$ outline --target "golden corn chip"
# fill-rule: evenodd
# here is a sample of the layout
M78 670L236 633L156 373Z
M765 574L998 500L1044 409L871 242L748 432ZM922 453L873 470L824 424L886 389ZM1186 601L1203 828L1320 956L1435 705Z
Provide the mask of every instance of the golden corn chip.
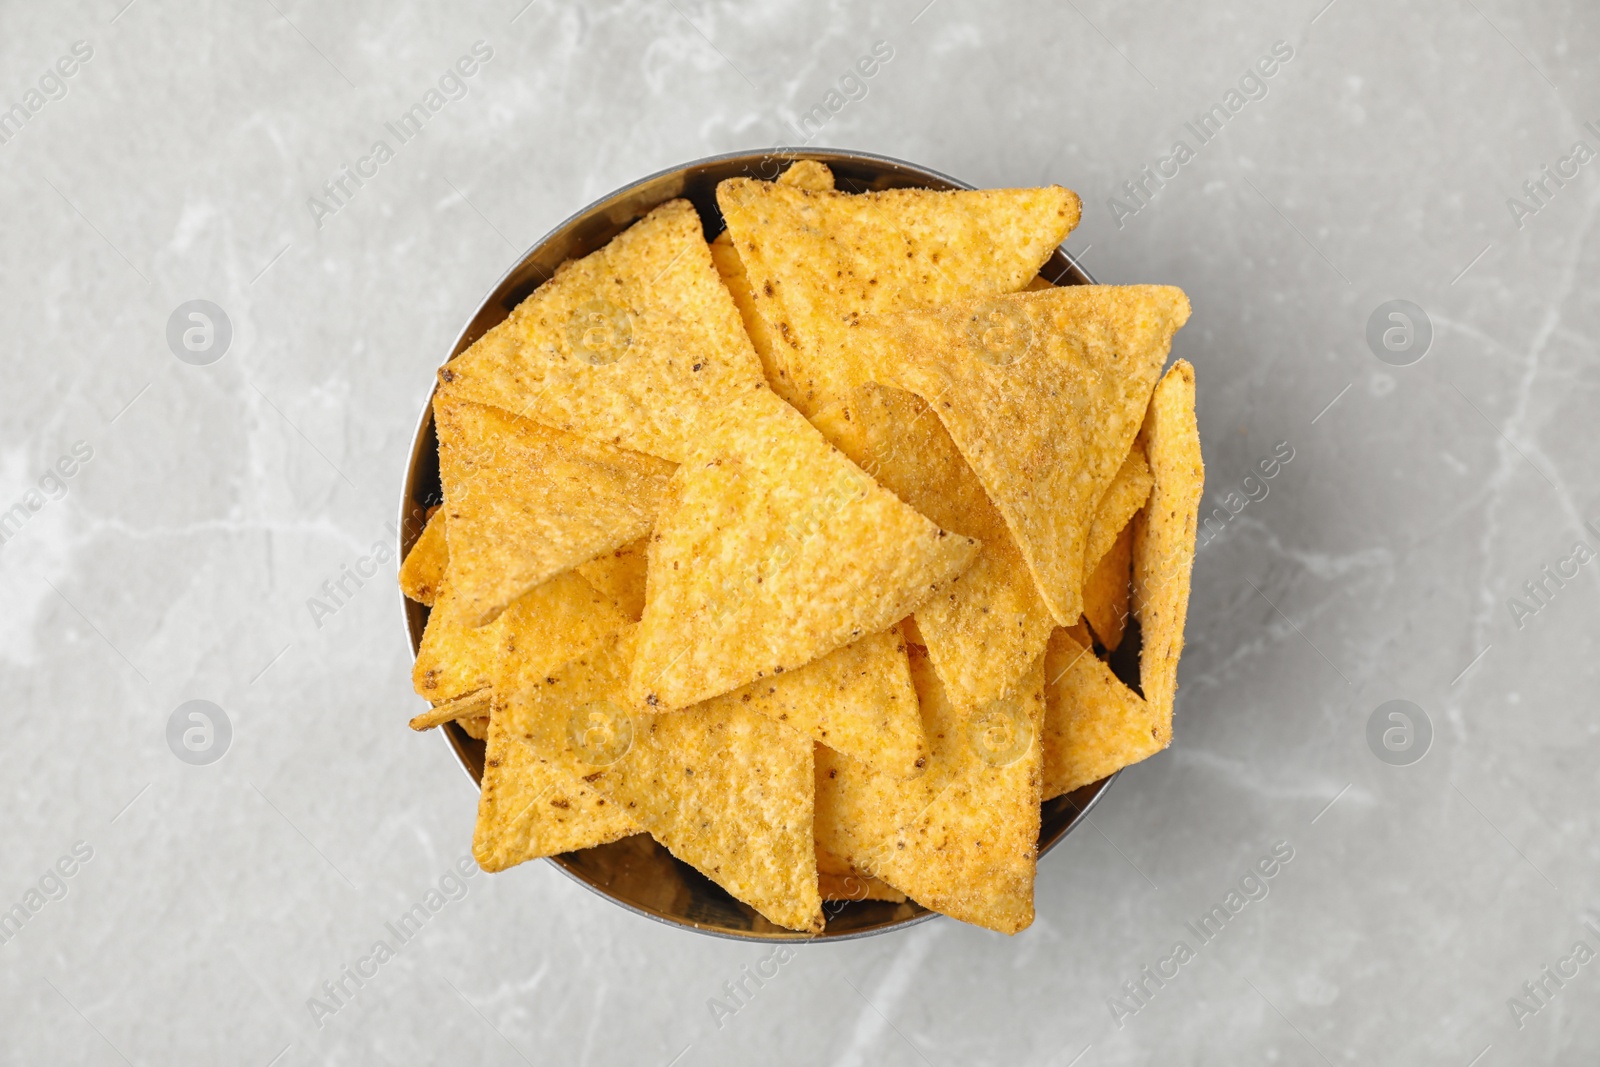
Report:
M823 921L817 885L812 819L813 770L812 741L726 697L670 714L644 714L630 710L625 693L634 634L629 630L523 690L530 712L523 724L533 749L564 766L579 768L580 778L671 851L776 924L797 930L820 931Z
M1111 549L1103 555L1084 584L1084 616L1103 646L1110 651L1115 651L1121 644L1129 607L1133 529L1131 522L1113 542Z
M1170 741L1170 715L1164 716L1122 683L1091 649L1063 628L1053 632L1045 659L1046 685L1043 742L1043 798L1050 799L1094 782L1164 749Z
M1193 367L1185 360L1177 360L1154 391L1141 433L1155 481L1147 505L1135 524L1132 550L1134 612L1140 623L1142 638L1140 676L1142 692L1169 734L1196 543L1198 509L1203 490L1204 472L1195 412L1195 384Z
M482 741L486 741L490 716L488 714L468 717L457 720L459 724L469 737Z
M487 687L442 703L412 718L409 724L413 730L421 731L440 726L452 721L478 718L486 716L489 710L491 693L490 689Z
M1072 626L1063 628L1067 634L1082 648L1092 649L1093 638L1087 624L1081 619ZM1047 674L1047 679L1051 676Z
M686 200L662 204L595 253L567 264L516 308L510 317L439 371L440 382L452 395L497 407L565 431L675 461L682 458L703 416L737 395L761 387L761 369L727 289L718 278L697 212Z
M748 276L732 240L731 231L725 228L711 243L712 258L737 307L753 346L760 360L767 383L786 400L795 401L786 367L782 362L783 352L774 347L773 336L756 307ZM790 166L778 179L777 183L815 191L831 191L833 187L833 173L825 164L802 159Z
M448 581L457 596L462 617L472 626L484 625L519 596L552 577L641 537L650 529L673 466L660 459L581 438L441 393L435 399L449 556Z
M494 685L502 672L502 659L509 656L518 670L533 678L570 660L624 626L628 621L606 596L598 592L574 571L557 576L521 596L490 625L473 629L462 619L448 574L427 622L414 667L413 680L417 693L438 705Z
M502 627L499 622L483 628L470 628L460 617L459 604L453 593L447 576L441 584L427 621L413 668L414 691L438 706L486 689L491 685Z
M915 624L952 701L962 708L986 702L1006 694L1043 651L1054 622L1000 513L934 413L920 397L900 389L872 384L855 388L845 400L819 412L812 421L831 442L888 489L943 528L978 539L983 547L975 563L916 610Z
M858 318L982 295L1012 292L1024 288L1078 220L1081 206L1076 195L1062 188L941 192L922 189L898 189L860 194L812 191L743 178L720 182L716 196L746 273L753 301L770 337L780 383L773 386L809 417L871 378L854 355L853 328Z
M919 774L927 756L917 695L912 683L904 640L899 631L893 628L864 637L791 671L754 682L724 697L855 758L874 769L899 778Z
M650 541L646 603L630 687L635 699L657 709L683 707L810 662L865 635L889 628L971 564L980 546L972 539L947 533L896 498L828 444L798 412L768 390L733 401L709 427L699 450L677 470Z
M533 687L500 697L490 716L481 791L473 842L474 857L485 871L498 871L534 859L604 844L642 830L626 812L583 779L588 768L573 759L564 744L551 744L547 738L546 721L552 714L540 688Z
M725 229L710 245L713 261L739 312L753 348L761 364L763 375L769 386L786 399L792 399L786 370L780 361L782 353L775 350L769 330L755 309L747 275L729 236Z
M402 592L411 599L427 605L433 604L448 561L444 518L441 509L436 509L429 518L422 532L406 556L399 570L399 580Z
M919 778L902 782L871 771L856 761L820 745L817 750L815 825L818 845L857 870L881 879L921 904L960 920L1010 934L1030 926L1033 916L1033 882L1040 820L1044 658L1034 662L1014 696L963 712L950 704L934 669L919 653L911 661L931 749L928 770Z
M1153 479L1143 447L1136 441L1097 506L1087 541L1085 560L1086 573L1091 573L1112 547L1114 543L1149 497Z
M856 871L837 857L818 846L817 851L818 878L820 895L824 901L882 900L897 903L905 902L906 898L904 894L880 880Z
M1068 625L1081 614L1087 540L1097 505L1127 456L1175 332L1187 319L1190 305L1180 289L1162 286L1070 286L968 301L896 316L854 331L858 355L876 369L879 380L912 390L930 403L1004 517L1054 619Z
M835 187L834 173L827 164L814 160L802 159L794 162L777 179L777 184L814 191L832 191Z
M638 621L642 614L645 598L647 553L647 537L630 543L578 566L577 571L598 590L611 598L621 612L633 621Z

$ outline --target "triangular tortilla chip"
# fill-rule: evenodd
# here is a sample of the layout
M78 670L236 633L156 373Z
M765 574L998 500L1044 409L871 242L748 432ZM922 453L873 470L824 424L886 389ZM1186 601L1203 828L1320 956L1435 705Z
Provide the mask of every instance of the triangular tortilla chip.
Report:
M559 766L577 771L582 779L675 854L778 925L801 930L820 931L823 920L817 886L812 818L813 741L726 697L667 715L630 711L625 692L633 635L631 630L556 670L543 682L523 689L530 711L521 725L532 749Z
M1014 697L961 713L950 704L933 668L920 654L911 661L932 751L925 774L905 782L871 772L856 761L820 745L817 751L816 830L818 844L859 871L878 877L923 905L966 922L1013 934L1032 924L1033 885L1040 820L1043 700L1043 657L1032 666Z
M1153 477L1142 446L1136 441L1097 506L1087 540L1085 559L1086 572L1091 572L1111 549L1114 542L1127 527L1134 515L1147 502L1153 482Z
M917 695L912 682L904 639L896 628L863 637L792 671L753 682L726 697L854 758L880 772L901 778L917 775L925 764L927 753Z
M835 187L835 179L831 168L826 164L816 160L802 159L794 162L776 180L777 184L814 191L832 191Z
M747 273L732 240L731 231L725 228L711 243L712 258L739 311L753 346L761 362L767 383L781 396L793 403L795 398L783 359L784 353L775 346L773 334L757 308ZM832 170L824 164L802 159L790 166L777 180L779 184L817 191L831 191L834 186Z
M882 900L897 903L907 900L904 894L878 879L858 872L837 857L818 846L817 851L817 863L820 895L824 901Z
M575 572L567 572L533 589L519 598L489 626L470 628L461 617L449 576L442 584L425 629L412 674L416 692L438 705L493 685L502 669L502 657L510 656L533 678L570 660L628 623L609 599L597 591Z
M1055 620L1065 626L1081 615L1087 539L1096 508L1129 452L1174 333L1188 319L1189 303L1180 289L1162 286L1070 286L964 302L895 316L855 331L858 353L875 368L880 380L912 390L930 403L1004 517Z
M1022 290L1078 221L1081 206L1076 195L1062 188L962 191L897 189L860 194L812 191L737 177L718 184L717 199L748 277L755 305L771 337L783 394L809 417L870 379L853 355L852 330L857 318L986 294Z
M439 371L440 382L451 394L501 408L562 430L675 461L681 459L702 417L734 396L761 387L761 370L733 303L713 265L699 217L687 200L673 200L661 205L594 254L568 263L515 309L512 315Z
M1193 367L1185 360L1176 361L1157 387L1150 403L1141 434L1154 477L1150 500L1133 528L1133 602L1142 637L1140 680L1144 695L1169 732L1171 722L1196 543L1198 510L1203 490L1204 471L1195 412L1195 384Z
M477 862L485 871L499 871L529 860L596 846L639 832L641 828L617 805L583 780L586 769L568 757L565 747L543 745L543 725L549 710L539 687L532 687L497 699L490 718L473 850Z
M409 598L427 605L433 605L439 584L443 578L448 561L444 516L441 509L435 509L399 569L399 580L402 592Z
M951 698L960 708L987 702L1007 693L1043 651L1054 622L1003 519L941 423L921 398L903 390L872 384L855 388L845 401L819 412L813 421L823 435L884 486L944 529L976 538L984 546L974 564L916 610L915 625Z
M1171 721L1122 683L1088 646L1063 629L1053 632L1044 662L1048 683L1045 690L1046 709L1043 738L1043 797L1047 800L1100 780L1167 747L1171 738Z
M1131 522L1113 542L1111 549L1103 555L1085 583L1084 592L1084 616L1103 646L1109 651L1115 651L1121 643L1129 607L1133 529Z
M642 614L645 597L647 562L647 538L641 538L578 566L577 571L598 590L611 598L620 610L633 621L638 621Z
M635 699L660 709L686 706L804 664L865 635L889 628L971 564L980 546L970 538L949 534L904 504L829 445L798 412L768 390L733 401L707 429L700 451L679 467L651 538L646 603L631 682Z
M1128 612L1131 576L1132 518L1148 499L1153 478L1142 446L1137 440L1101 499L1088 535L1083 602L1083 614L1104 647L1112 652L1120 645Z
M511 416L499 409L455 399L441 392L435 399L449 558L448 579L459 600L462 617L473 626L486 624L520 595L552 577L642 536L649 530L673 467L663 460L592 441Z

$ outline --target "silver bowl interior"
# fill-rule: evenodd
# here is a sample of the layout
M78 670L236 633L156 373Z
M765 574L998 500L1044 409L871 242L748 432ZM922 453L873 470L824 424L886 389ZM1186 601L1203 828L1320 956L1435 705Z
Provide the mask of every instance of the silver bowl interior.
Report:
M733 176L773 179L798 158L828 163L841 190L857 192L895 188L967 189L972 187L946 175L896 159L848 150L739 152L705 159L654 174L600 199L557 226L500 279L458 337L446 359L455 357L502 320L564 261L594 252L659 204L677 197L689 199L700 215L708 242L725 228L714 198L717 183ZM551 861L579 883L633 912L671 925L730 938L759 941L835 941L863 937L913 925L936 915L918 904L862 900L828 902L826 931L819 935L797 933L772 924L642 833L607 845L552 857ZM419 534L427 508L441 502L436 436L431 418L431 393L416 430L401 503L400 539L403 559ZM1043 804L1039 848L1041 856L1061 841L1086 816L1115 778L1116 774ZM449 745L475 785L482 779L485 746L452 723L442 728ZM1137 690L1139 640L1136 621L1130 619L1130 630L1111 661L1112 670ZM1058 285L1093 284L1093 278L1059 248L1043 268L1043 275ZM419 646L430 609L403 598L413 656Z

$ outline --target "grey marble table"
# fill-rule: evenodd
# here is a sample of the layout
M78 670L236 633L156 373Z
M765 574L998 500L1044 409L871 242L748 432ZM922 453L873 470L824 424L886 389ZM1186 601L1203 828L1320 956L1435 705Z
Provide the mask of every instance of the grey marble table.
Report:
M977 1064L1434 1064L1446 1067L1592 1063L1600 1045L1597 606L1600 202L1600 9L1591 3L1155 2L632 3L102 0L0 5L0 588L0 682L8 696L0 761L0 1058L8 1063ZM1198 557L1173 747L1125 774L1086 826L1040 864L1037 923L1012 940L942 919L893 936L803 950L779 963L765 947L692 936L622 912L542 864L463 879L476 794L441 741L403 728L417 700L387 545L410 436L434 368L487 287L554 222L645 172L716 152L783 143L861 148L913 160L985 186L1062 182L1083 194L1084 220L1067 244L1103 281L1181 284L1196 309L1174 350L1196 364L1212 523ZM360 985L345 973L430 890L444 904ZM197 699L224 709L211 736L168 739L176 709ZM874 48L889 55L869 80L849 75ZM212 333L186 315L208 300ZM392 130L420 102L428 122Z

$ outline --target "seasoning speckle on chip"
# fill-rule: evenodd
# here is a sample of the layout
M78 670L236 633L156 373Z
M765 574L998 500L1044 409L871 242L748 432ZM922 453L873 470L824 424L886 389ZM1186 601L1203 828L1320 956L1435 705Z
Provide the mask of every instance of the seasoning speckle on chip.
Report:
M780 669L800 666L850 642L854 634L885 631L971 564L980 546L971 538L942 536L943 530L890 493L833 447L793 407L765 389L730 403L673 477L650 544L646 602L630 690L638 702L654 696L662 707L682 707L728 691Z
M718 185L717 199L747 277L754 305L769 334L779 339L768 362L769 381L776 367L780 383L773 387L809 417L871 378L854 355L853 329L861 317L936 305L953 300L1022 290L1079 220L1079 197L1058 186L1035 189L952 191L897 189L859 194L818 191L736 177Z
M844 401L819 412L813 421L824 435L892 492L946 529L975 537L984 546L974 565L918 608L915 617L921 639L952 700L964 707L991 700L1010 691L1043 649L1054 624L1004 520L933 411L915 394L871 383L854 390Z
M560 573L639 538L650 529L673 467L671 463L519 419L497 409L441 395L435 400L449 559L447 578L459 599L461 616L472 626L485 625L519 595Z
M1189 317L1189 304L1181 290L1163 286L1068 286L962 303L885 318L858 332L860 351L879 380L911 390L928 401L1002 513L1055 620L1069 626L1081 614L1087 540L1095 510L1129 452L1175 333Z
M827 164L799 159L774 183L734 177L716 188L727 229L708 244L698 211L684 198L657 205L590 254L567 262L439 373L434 403L442 499L399 569L402 591L429 608L412 681L431 706L410 721L485 743L473 853L485 871L586 849L611 869L681 860L723 888L761 934L815 936L843 909L929 909L1008 935L1031 925L1042 803L1097 782L1169 745L1203 474L1189 363L1160 372L1189 303L1171 286L1056 286L1038 272L1079 218L1079 198L1065 189L839 192Z
M692 439L699 420L734 396L762 385L762 371L733 301L717 273L696 212L685 199L666 202L592 255L570 262L440 374L444 389L452 395L494 406L556 428L677 462Z
M448 554L442 509L438 509L430 516L421 533L402 563L399 574L401 589L407 597L427 605L433 604L447 564Z

